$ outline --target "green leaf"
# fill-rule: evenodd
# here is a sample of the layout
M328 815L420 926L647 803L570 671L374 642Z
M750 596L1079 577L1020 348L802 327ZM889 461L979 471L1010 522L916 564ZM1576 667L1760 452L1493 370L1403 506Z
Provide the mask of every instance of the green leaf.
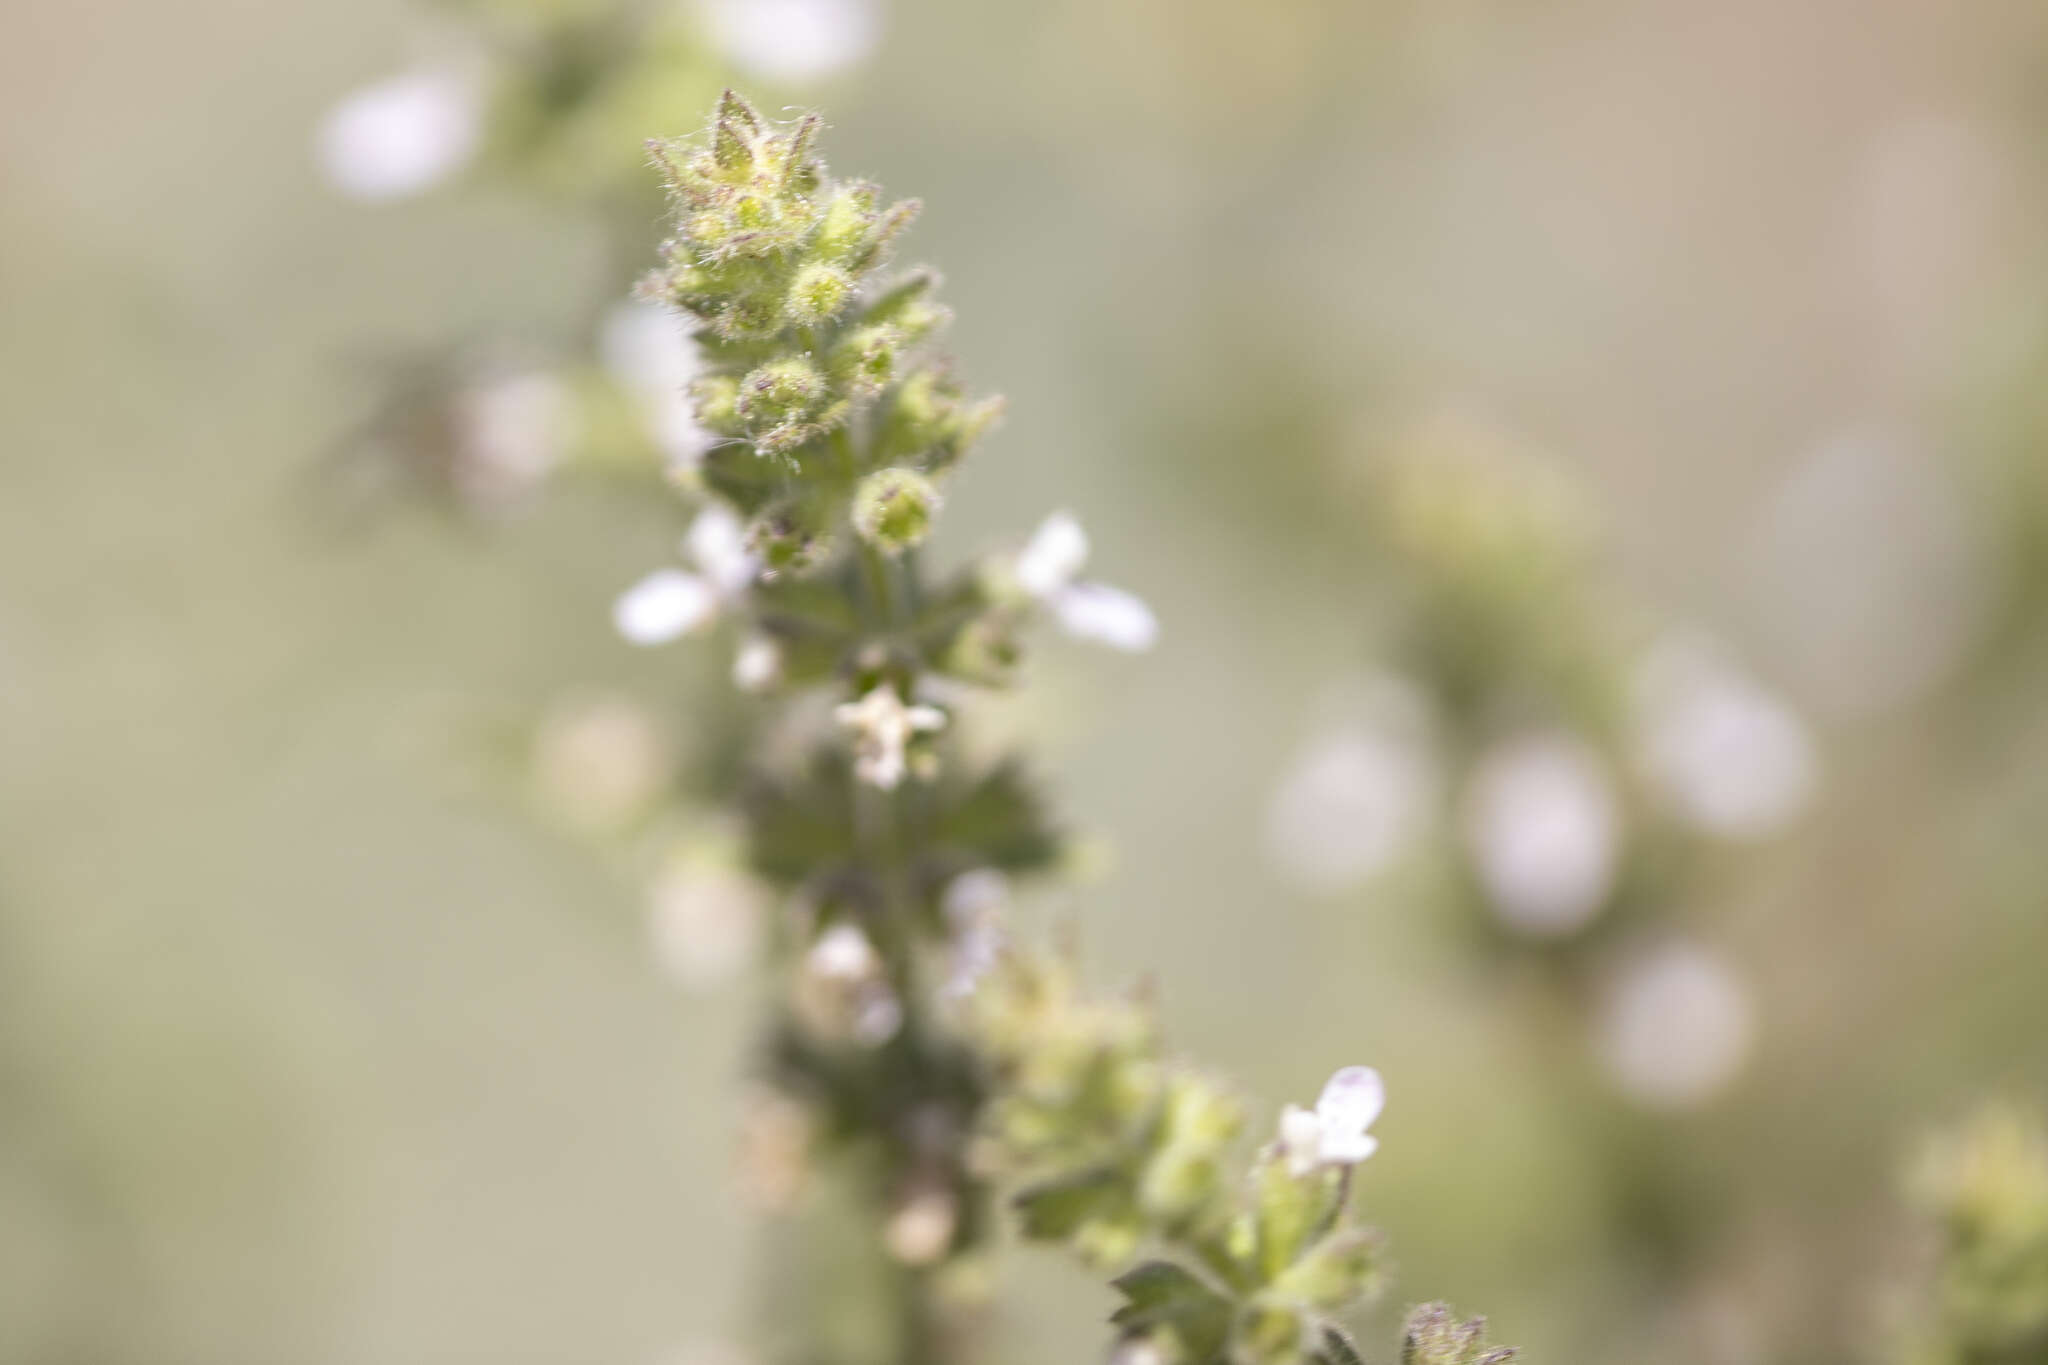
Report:
M1184 1267L1171 1262L1153 1261L1144 1263L1111 1282L1130 1301L1110 1318L1112 1323L1128 1331L1162 1328L1169 1329L1192 1358L1205 1361L1219 1354L1227 1339L1233 1312L1232 1302Z
M1030 1187L1013 1196L1013 1206L1018 1210L1025 1236L1053 1240L1070 1236L1090 1221L1113 1217L1125 1201L1124 1180L1120 1173L1111 1168L1097 1168Z

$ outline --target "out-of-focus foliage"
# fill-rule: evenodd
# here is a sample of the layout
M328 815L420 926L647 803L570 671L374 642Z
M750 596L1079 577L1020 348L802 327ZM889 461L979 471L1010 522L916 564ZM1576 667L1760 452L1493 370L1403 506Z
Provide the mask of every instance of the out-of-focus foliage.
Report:
M1912 1177L1913 1201L1930 1222L1936 1238L1935 1265L1920 1320L1913 1324L1897 1359L1910 1365L2022 1365L2048 1356L2048 1133L2035 1115L2013 1106L1995 1105L1929 1143Z

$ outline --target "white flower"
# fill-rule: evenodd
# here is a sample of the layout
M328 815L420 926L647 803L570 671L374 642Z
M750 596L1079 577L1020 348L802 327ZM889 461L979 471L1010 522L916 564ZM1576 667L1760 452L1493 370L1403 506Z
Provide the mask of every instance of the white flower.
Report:
M1305 749L1276 790L1267 811L1264 846L1276 866L1302 889L1326 895L1357 887L1385 869L1415 840L1427 819L1439 783L1426 732L1426 702L1409 682L1383 677L1368 685L1360 715L1350 716Z
M687 469L697 464L713 439L697 422L688 388L700 369L697 349L676 313L656 303L630 301L614 306L605 318L599 344L607 371L639 402L644 426L672 469Z
M620 596L614 606L613 621L620 634L632 644L647 646L662 644L710 624L724 606L738 599L753 582L759 564L744 546L744 530L735 514L721 503L708 505L694 520L681 547L684 558L694 566L695 573L669 567L653 572Z
M556 375L540 371L526 371L472 384L453 397L454 445L453 479L466 503L483 508L504 508L535 490L561 461L575 435L573 402L567 388Z
M757 693L773 687L781 678L783 665L782 648L776 640L766 635L752 635L742 642L735 656L732 671L733 684L742 691Z
M461 168L472 157L480 140L482 112L479 86L471 72L459 67L420 68L354 92L337 103L321 121L317 137L319 160L327 179L340 193L364 201L388 201L419 194Z
M1737 1076L1752 1049L1756 1019L1750 993L1734 970L1718 956L1693 944L1674 943L1643 953L1623 967L1607 989L1598 1024L1600 1052L1618 1087L1641 1104L1658 1109L1691 1108L1712 1098Z
M1157 619L1140 597L1104 584L1076 579L1090 552L1086 534L1072 515L1062 511L1050 515L1034 534L1014 563L1013 572L1018 588L1045 606L1068 634L1130 652L1145 651L1155 643L1158 632Z
M820 979L838 982L861 982L873 976L881 970L881 960L871 941L858 926L844 921L831 926L814 942L806 958L807 969Z
M1807 802L1815 782L1815 756L1806 730L1793 710L1735 667L1713 644L1699 638L1681 637L1660 642L1641 666L1636 688L1638 743L1645 768L1680 814L1704 831L1732 839L1758 838L1784 827Z
M1010 940L1003 924L1003 912L1010 899L1009 881L999 870L984 867L963 872L950 880L941 896L941 908L951 933L948 968L941 992L946 999L960 999L972 994L977 985L1000 960Z
M1527 737L1508 742L1485 755L1473 777L1464 830L1481 882L1497 915L1510 928L1538 937L1560 937L1580 930L1602 909L1612 887L1618 855L1619 819L1612 788L1597 756L1579 741L1560 735Z
M950 925L960 927L982 918L1000 913L1010 902L1010 887L1008 879L1001 871L991 867L982 867L960 873L949 881L942 895L942 911Z
M855 772L860 779L883 790L893 790L907 773L906 748L915 734L940 730L947 721L944 712L927 705L905 705L892 684L883 684L869 691L859 701L837 705L834 715L839 724L855 732Z
M1367 1132L1384 1108L1384 1084L1378 1072L1368 1066L1350 1066L1339 1070L1326 1083L1313 1110L1287 1105L1280 1116L1278 1144L1292 1174L1302 1177L1323 1166L1351 1166L1368 1159L1377 1149L1378 1140Z
M625 825L655 800L672 773L674 758L669 738L660 723L641 705L621 697L600 697L566 702L551 709L536 733L532 759L535 781L542 797L566 819L587 830L602 831Z
M901 1003L893 991L884 983L877 981L869 984L858 993L851 1029L854 1040L868 1047L878 1047L893 1037L901 1028L904 1016Z
M753 957L760 940L765 912L760 885L738 870L698 860L677 859L662 872L651 887L649 897L649 926L657 959L667 972L687 986L704 986L729 978Z
M771 81L802 83L825 77L865 59L876 46L880 28L877 0L702 0L701 6L715 43L726 58L751 74Z

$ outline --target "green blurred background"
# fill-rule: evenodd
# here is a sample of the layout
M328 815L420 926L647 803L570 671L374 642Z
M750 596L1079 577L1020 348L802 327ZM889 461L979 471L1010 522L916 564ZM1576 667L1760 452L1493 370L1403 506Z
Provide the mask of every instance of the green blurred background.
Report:
M908 253L944 267L965 376L1009 395L1011 417L956 484L947 534L956 548L1018 534L1060 505L1088 521L1102 575L1145 594L1165 629L1138 661L1048 645L1015 714L1076 823L1114 843L1109 874L1059 899L1104 979L1154 973L1178 1043L1270 1100L1308 1097L1336 1064L1378 1064L1393 1097L1362 1189L1396 1250L1399 1298L1452 1297L1544 1363L1856 1360L1901 1244L1895 1173L1921 1131L1989 1091L2048 1083L2048 676L2025 539L2048 520L2040 469L2046 12L2029 3L1200 0L893 1L871 60L804 93L830 117L829 159L928 203ZM750 1274L761 1233L731 1181L734 1117L756 1000L746 986L682 993L650 964L639 890L501 784L478 735L581 689L623 687L667 707L687 751L695 712L666 700L704 661L628 651L606 621L612 595L669 551L673 510L619 483L566 483L510 524L330 516L314 468L363 412L370 363L456 334L544 335L581 324L614 245L584 216L499 186L376 208L338 198L318 177L312 132L335 99L403 62L423 17L398 2L16 0L0 29L0 1352L3 1362L668 1362L727 1359L774 1292ZM1824 782L1801 827L1712 884L1717 936L1755 983L1758 1047L1733 1089L1696 1113L1635 1117L1587 1099L1512 967L1478 963L1398 887L1314 898L1292 891L1261 852L1268 802L1333 685L1374 660L1357 461L1383 435L1444 411L1486 422L1582 478L1605 508L1620 583L1730 640L1816 724ZM1107 1293L1050 1258L1019 1252L996 1359L1070 1359L1099 1350ZM1682 1293L1645 1290L1644 1232L1616 1154L1660 1171L1664 1210L1708 1229Z

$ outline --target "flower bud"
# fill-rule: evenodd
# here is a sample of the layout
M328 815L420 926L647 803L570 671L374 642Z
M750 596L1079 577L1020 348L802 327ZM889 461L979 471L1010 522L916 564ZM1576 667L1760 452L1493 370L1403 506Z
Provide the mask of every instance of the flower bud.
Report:
M689 391L694 402L697 421L706 428L718 432L729 432L737 429L740 422L738 410L739 380L729 375L707 375L692 381Z
M879 194L874 186L856 182L841 187L825 207L813 244L821 260L844 264L851 260L863 244L874 221Z
M895 327L884 325L868 325L855 329L831 350L830 365L834 380L848 391L864 397L876 396L896 380L902 339Z
M747 527L746 546L748 552L760 559L765 577L802 576L821 566L832 552L835 542L829 530L815 524L808 511L795 503L781 503L772 506L756 517Z
M791 356L771 361L750 372L740 383L736 403L736 412L750 427L761 428L809 415L824 398L824 380L814 364L803 356Z
M800 267L791 283L784 308L791 322L799 327L815 327L832 320L843 308L851 296L854 281L843 270L822 262L813 262Z
M853 500L852 521L861 538L886 554L895 555L921 544L929 534L936 513L943 501L933 482L913 470L890 467L867 476L858 487Z

